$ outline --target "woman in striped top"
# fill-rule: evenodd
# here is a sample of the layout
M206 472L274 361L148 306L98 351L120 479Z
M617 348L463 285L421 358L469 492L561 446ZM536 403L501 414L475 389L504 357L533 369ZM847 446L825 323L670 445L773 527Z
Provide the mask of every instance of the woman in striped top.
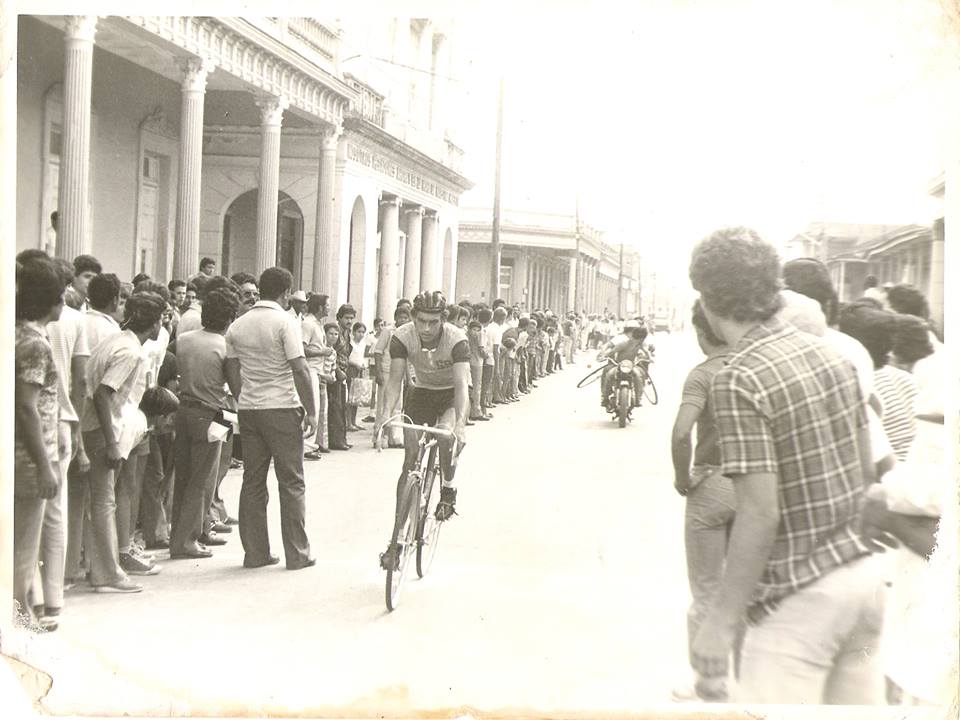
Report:
M917 391L916 383L910 373L888 363L895 342L900 316L891 312L877 309L868 303L854 302L844 308L839 319L839 329L860 341L868 351L874 364L874 391L881 401L883 426L898 461L904 462L916 434L915 402Z

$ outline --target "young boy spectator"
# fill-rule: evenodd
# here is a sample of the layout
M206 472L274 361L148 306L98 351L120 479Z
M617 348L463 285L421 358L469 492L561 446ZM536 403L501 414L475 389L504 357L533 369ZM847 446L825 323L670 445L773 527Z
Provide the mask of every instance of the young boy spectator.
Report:
M28 597L38 561L46 501L57 497L60 489L59 462L59 426L58 377L46 324L58 321L62 310L65 285L59 272L47 258L35 258L19 264L17 270L15 350L14 505L14 552L13 595L16 609L28 626L55 629L56 621L49 617L39 626Z

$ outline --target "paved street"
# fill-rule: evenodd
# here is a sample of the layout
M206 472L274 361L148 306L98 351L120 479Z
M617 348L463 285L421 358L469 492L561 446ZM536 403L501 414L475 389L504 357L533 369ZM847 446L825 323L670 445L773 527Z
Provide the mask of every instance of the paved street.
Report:
M134 596L96 595L84 589L70 592L59 632L30 640L29 655L34 664L51 667L55 680L48 702L54 712L253 714L308 712L312 714L416 714L430 708L518 711L630 711L669 701L669 689L685 678L685 614L688 597L682 545L682 502L670 485L669 434L684 373L699 357L691 335L658 336L654 375L660 390L660 406L640 408L632 424L622 431L599 409L597 385L578 391L574 385L586 372L585 360L543 380L540 389L520 403L495 409L495 422L474 426L460 464L458 517L445 526L431 576L408 582L398 611L387 614L377 557L389 538L400 450L372 451L367 433L351 435L356 448L307 465L308 530L318 566L292 573L282 566L244 571L238 533L208 561L171 561L161 557L162 574L144 579L145 592ZM275 553L282 551L275 488L272 484L271 530ZM228 505L235 509L242 476L232 471L224 483Z

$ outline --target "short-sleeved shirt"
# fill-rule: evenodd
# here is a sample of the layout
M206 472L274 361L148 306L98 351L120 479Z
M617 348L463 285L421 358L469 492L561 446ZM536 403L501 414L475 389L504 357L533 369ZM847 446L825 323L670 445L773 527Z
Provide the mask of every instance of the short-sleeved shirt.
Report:
M721 461L720 451L717 441L717 432L710 400L710 386L715 375L724 366L724 359L727 353L723 351L712 355L691 370L686 379L682 390L681 405L690 405L702 411L697 420L697 439L694 455L694 465L719 466Z
M491 329L495 326L492 322L482 328L481 332L482 344L486 352L486 356L484 359L484 365L490 366L494 366L494 344L495 346L494 337L495 333Z
M408 364L413 366L414 376L413 386L426 389L441 390L454 388L454 364L470 362L469 342L464 332L451 323L444 323L441 330L438 346L434 349L423 348L420 337L413 323L408 323L397 329L391 341L390 350L391 358L402 358L407 360Z
M887 365L876 370L874 376L874 388L883 409L881 417L884 430L898 461L905 461L917 431L915 408L917 386L912 374L893 366Z
M202 329L202 313L201 306L194 304L183 313L178 324L178 335L198 329Z
M120 327L115 318L107 314L89 307L89 309L84 313L85 331L88 347L91 352L107 337L121 332Z
M752 472L776 474L780 520L776 540L748 609L748 618L755 621L775 608L781 599L842 565L868 552L855 530L864 486L858 435L867 422L864 401L853 365L819 338L801 332L775 317L752 328L740 341L712 382L711 395L722 458L721 473L733 479Z
M49 460L53 463L58 460L58 432L59 414L58 391L58 374L52 351L45 328L33 321L17 321L15 332L15 364L16 380L39 387L37 406L41 424L43 444ZM19 424L15 422L15 484L20 486L30 482L36 471L36 467L27 449Z
M248 311L232 323L225 336L227 359L239 359L242 385L238 405L240 410L255 409L276 409L301 407L289 361L304 355L300 323L293 318L274 301L260 300Z
M327 347L326 337L322 321L312 314L306 314L301 321L301 330L303 342L306 347L312 350L320 350ZM315 372L319 374L324 372L324 366L327 356L320 355L306 358L308 366Z
M81 428L84 432L100 429L100 424L92 398L98 387L103 384L115 391L111 397L110 410L114 438L119 438L122 425L121 412L123 405L130 401L134 389L141 381L141 377L144 372L145 360L140 341L135 333L129 330L125 330L107 337L93 350L87 364L86 372L87 386L87 399L81 417Z
M196 330L184 334L178 338L178 348L177 361L180 371L180 399L198 402L212 409L224 408L227 393L224 388L226 380L224 369L226 354L226 341L223 335L205 330Z
M87 343L85 314L65 305L58 320L47 324L46 329L58 375L58 398L60 406L60 420L66 422L79 422L79 417L70 397L72 382L72 362L73 358L89 357L90 351Z

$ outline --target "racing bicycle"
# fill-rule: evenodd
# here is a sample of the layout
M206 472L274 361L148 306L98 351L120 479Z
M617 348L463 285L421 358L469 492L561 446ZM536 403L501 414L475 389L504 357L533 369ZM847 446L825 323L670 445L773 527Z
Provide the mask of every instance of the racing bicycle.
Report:
M398 495L390 547L394 549L395 561L387 570L385 585L385 598L387 609L392 612L397 606L404 582L408 574L410 561L415 556L416 571L419 578L423 578L431 567L438 547L440 530L443 522L436 517L436 507L439 501L439 488L442 484L443 474L439 451L439 439L444 438L453 439L452 463L456 463L458 449L456 437L449 428L398 422L393 422L398 418L410 418L400 413L383 423L377 434L377 449L381 447L380 438L387 425L418 431L420 435L416 465L405 475L404 485Z

